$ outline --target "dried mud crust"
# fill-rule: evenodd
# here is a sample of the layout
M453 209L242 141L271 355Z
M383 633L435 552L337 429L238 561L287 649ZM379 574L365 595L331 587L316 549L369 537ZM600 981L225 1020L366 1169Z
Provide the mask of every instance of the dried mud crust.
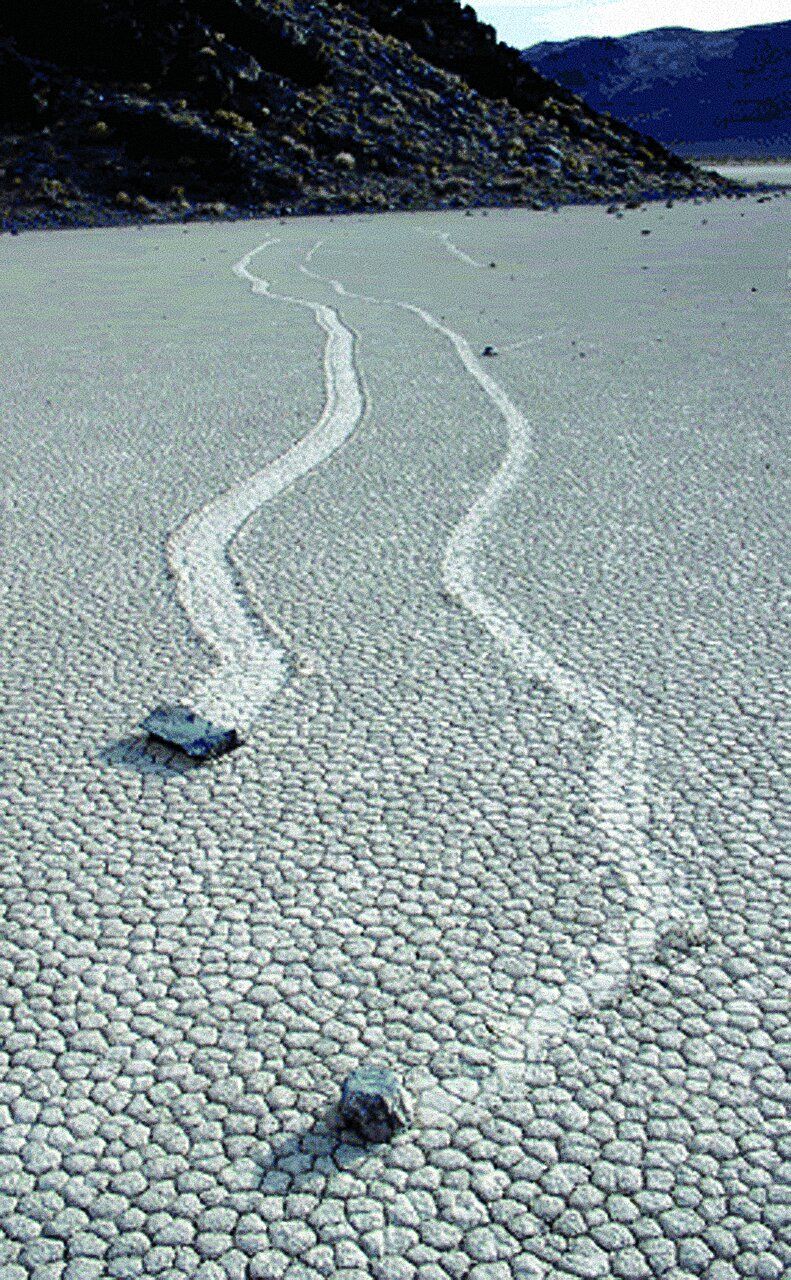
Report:
M720 205L704 228L695 209L652 210L656 234L580 209L541 222L519 213L441 220L475 261L497 257L497 273L470 267L400 218L340 221L315 264L362 292L420 300L473 338L499 317L521 333L536 292L546 309L562 275L573 298L656 241L706 265L679 280L673 302L626 266L619 293L629 304L628 401L618 401L602 355L530 351L522 366L504 351L493 371L542 427L523 487L480 551L488 583L559 658L609 674L648 722L654 805L651 840L702 878L711 927L703 943L658 951L613 1006L584 1019L519 1078L517 1091L480 1093L494 1019L561 982L571 958L624 909L618 880L596 874L600 834L590 808L591 729L543 688L527 684L468 614L440 597L442 547L502 459L505 430L450 348L413 315L331 296L296 270L310 239L292 222L269 266L274 288L338 306L361 333L360 358L373 411L356 437L247 526L236 547L257 602L324 659L319 676L288 682L244 750L188 771L112 740L174 680L208 665L167 577L163 546L175 523L309 430L323 408L321 337L308 312L251 293L230 270L261 229L226 227L22 238L5 246L13 261L13 312L6 325L8 627L0 635L6 703L0 877L0 1266L5 1280L161 1275L167 1279L424 1280L586 1276L721 1280L784 1275L789 1265L785 1195L788 879L781 853L782 777L782 369L768 269L753 296L754 271L785 259L779 207ZM372 1056L393 1060L419 1101L413 1124L382 1150L344 1139L331 1115L347 1072ZM636 508L627 571L608 558L621 495ZM683 343L652 357L658 321L674 329L687 316ZM78 341L50 343L56 299ZM123 328L118 350L95 322L98 281L108 330ZM177 282L206 255L212 267Z

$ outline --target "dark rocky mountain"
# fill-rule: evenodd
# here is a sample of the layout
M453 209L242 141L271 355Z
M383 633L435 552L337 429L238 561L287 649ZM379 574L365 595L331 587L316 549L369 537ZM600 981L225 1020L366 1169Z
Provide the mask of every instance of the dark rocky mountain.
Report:
M3 0L0 14L0 224L10 227L228 215L532 202L541 207L567 201L655 198L725 191L724 181L702 173L627 125L601 116L573 94L544 79L455 0L408 0L398 6L370 0L157 0Z
M523 52L525 62L580 96L598 110L609 111L687 156L791 158L791 21L715 32L675 28L661 28L619 38L586 38L537 44Z

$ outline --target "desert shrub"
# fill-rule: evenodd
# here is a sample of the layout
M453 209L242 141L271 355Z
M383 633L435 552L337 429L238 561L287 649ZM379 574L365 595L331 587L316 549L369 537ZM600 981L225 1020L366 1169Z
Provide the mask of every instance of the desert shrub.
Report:
M527 174L520 174L518 175L502 175L495 179L495 185L498 190L508 193L516 193L520 192L525 188L527 181Z
M390 110L403 115L404 110L402 102L392 93L376 83L372 88L369 96L378 102L383 110Z
M315 152L312 147L290 135L283 135L281 139L282 144L296 157L306 162L311 161L315 159Z
M399 131L396 122L388 117L371 114L368 117L368 123L372 131L380 135L397 135Z
M644 144L640 144L635 149L634 155L636 160L647 167L653 169L662 164L665 158L657 154L656 150Z
M38 187L39 198L43 200L47 203L54 206L68 204L68 190L65 184L61 181L52 177L45 177L40 180Z
M243 117L233 110L218 108L213 112L213 118L218 125L227 127L236 132L251 135L255 135L257 131L253 122Z
M432 189L439 195L461 194L470 190L474 185L473 180L465 175L459 174L439 175L432 180Z
M299 195L304 189L305 183L303 175L284 164L274 163L260 166L257 171L255 185L257 193L264 198L279 200L291 196Z

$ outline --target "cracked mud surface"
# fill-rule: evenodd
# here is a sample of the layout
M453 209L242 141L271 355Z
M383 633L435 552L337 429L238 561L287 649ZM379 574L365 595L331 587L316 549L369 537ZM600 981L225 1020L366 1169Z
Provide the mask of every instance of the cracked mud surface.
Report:
M244 748L207 769L135 741L135 725L154 702L184 694L215 662L180 609L165 557L166 540L186 517L287 450L318 421L324 401L321 336L308 311L251 294L230 269L272 230L270 225L36 235L3 246L10 304L3 325L5 422L2 835L0 961L0 1273L4 1280L152 1275L504 1280L542 1276L781 1278L788 1267L788 866L783 862L785 622L782 312L785 283L782 206L731 207L636 211L617 221L597 212L291 221L261 269L276 289L333 308L356 333L367 414L348 443L249 520L230 550L253 606L314 658L314 674L293 673L258 719ZM631 969L616 999L582 1011L535 1061L524 1052L524 1023L594 949L618 935L631 908L621 875L605 856L590 794L598 728L500 651L472 616L440 591L446 542L503 459L505 425L448 345L411 314L340 297L297 267L320 236L315 268L356 291L420 304L479 349L491 341L503 352L488 370L532 422L532 458L480 540L475 571L541 648L634 714L645 737L649 804L644 826L653 864L706 908L706 934L668 937ZM419 1104L414 1125L387 1147L365 1149L338 1132L331 1113L344 1074L371 1054L399 1068Z

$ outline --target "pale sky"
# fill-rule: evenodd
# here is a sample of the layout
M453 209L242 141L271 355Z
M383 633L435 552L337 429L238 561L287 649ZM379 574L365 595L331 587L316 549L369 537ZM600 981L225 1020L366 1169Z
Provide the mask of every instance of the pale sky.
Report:
M621 35L663 26L683 26L706 30L716 30L791 19L791 0L501 0L492 4L481 0L468 0L480 17L495 26L499 38L521 49L542 40L561 40L584 35Z

